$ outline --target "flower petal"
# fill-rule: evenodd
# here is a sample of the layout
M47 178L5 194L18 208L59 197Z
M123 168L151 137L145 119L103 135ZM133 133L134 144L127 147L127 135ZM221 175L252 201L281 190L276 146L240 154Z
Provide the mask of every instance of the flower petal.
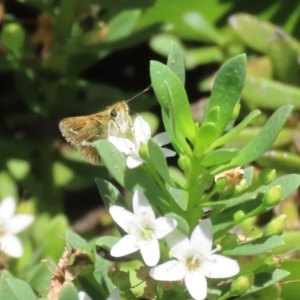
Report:
M120 292L119 288L115 288L111 293L107 299L105 300L119 300L120 298Z
M143 163L144 161L137 155L131 155L127 157L127 159L126 164L129 169L132 169L137 167Z
M119 206L112 206L108 209L113 219L124 231L133 235L137 235L140 230L139 229L138 220L134 214L129 211L125 210L123 207Z
M1 225L6 222L7 222L7 220L11 219L14 214L16 206L16 204L15 200L11 197L7 197L1 202L0 207L0 221Z
M155 239L152 240L147 242L141 243L141 249L140 247L141 254L146 265L151 267L156 266L160 258L160 254L159 245L158 241Z
M190 242L188 238L182 232L175 228L173 231L166 236L167 243L170 249L171 254L179 260L184 260L186 255L190 249Z
M121 257L134 252L140 249L140 241L135 237L131 235L125 235L124 237L115 244L112 248L110 252L111 255L115 257Z
M161 148L162 151L165 157L172 157L176 155L177 153L169 149L165 148Z
M171 260L151 269L150 270L150 276L156 280L165 281L174 281L181 280L185 277L186 270L183 264L176 260Z
M138 115L134 122L133 127L134 136L136 141L138 145L142 142L144 142L148 141L151 137L151 132L149 124L140 116Z
M130 140L125 138L121 138L113 136L109 136L108 139L117 149L123 153L127 154L125 155L130 155L136 148L135 144Z
M134 214L139 220L140 221L144 219L149 219L153 221L155 220L155 215L153 210L147 199L144 194L140 191L136 190L133 195L132 206L133 204L133 212Z
M167 132L163 132L161 133L160 133L154 136L153 138L158 144L158 145L162 146L170 143L170 140L168 135Z
M14 216L14 217L7 221L8 222L4 225L8 233L16 234L20 232L30 225L34 220L34 217L30 215L21 214Z
M211 278L228 278L234 276L238 273L240 269L238 263L234 260L221 255L215 255L215 254L207 257L207 259L202 262L200 266L200 269L206 277Z
M20 258L23 254L23 247L18 237L8 234L6 234L0 238L0 246L1 250L9 256L15 258Z
M174 219L167 217L160 217L155 220L155 227L154 234L157 239L160 239L164 237L172 231L177 225L177 221Z
M85 292L81 291L78 293L78 296L79 300L92 300Z
M206 298L207 294L207 283L206 279L201 272L193 271L195 272L188 272L185 278L185 283L188 290L190 294L194 299L198 300L202 300Z
M202 221L197 225L192 233L191 238L191 246L195 249L199 249L198 252L205 256L210 254L210 253L212 249L212 225L210 219L206 219Z

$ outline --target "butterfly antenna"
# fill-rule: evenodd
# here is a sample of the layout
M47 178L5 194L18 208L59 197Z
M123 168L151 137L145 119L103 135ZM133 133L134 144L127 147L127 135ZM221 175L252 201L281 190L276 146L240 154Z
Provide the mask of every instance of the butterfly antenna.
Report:
M127 103L139 96L152 88L152 85L151 84L148 86L141 92L129 99L124 102L128 102Z

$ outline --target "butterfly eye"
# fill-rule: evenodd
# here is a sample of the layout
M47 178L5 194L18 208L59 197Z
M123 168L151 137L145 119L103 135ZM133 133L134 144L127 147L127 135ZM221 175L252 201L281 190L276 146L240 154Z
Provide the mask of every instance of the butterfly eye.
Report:
M114 118L117 117L118 114L116 110L114 108L112 111L111 109L110 116Z

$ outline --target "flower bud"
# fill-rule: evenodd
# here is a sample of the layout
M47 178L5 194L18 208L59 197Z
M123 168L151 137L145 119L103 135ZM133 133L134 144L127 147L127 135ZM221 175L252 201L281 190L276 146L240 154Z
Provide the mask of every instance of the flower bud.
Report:
M178 164L180 168L184 171L189 171L193 168L191 168L191 163L190 158L186 155L180 155L179 159L178 160Z
M129 272L125 272L118 269L114 269L116 270L109 272L109 276L115 286L120 288L120 290L127 290L131 288L131 284L130 279Z
M237 238L236 234L231 233L227 233L223 239L221 241L221 246L223 250L231 249L235 248L235 247L237 244Z
M268 207L277 205L280 201L282 197L282 187L279 185L275 185L277 186L271 186L266 192L262 200L263 203Z
M234 280L231 285L231 294L234 295L241 295L243 294L250 288L254 281L255 277L253 273L251 273L253 272L242 275L241 275Z
M268 184L273 181L276 177L276 170L274 169L266 169L260 172L258 177L259 181L263 184Z
M25 40L25 32L23 28L20 25L16 23L9 23L3 27L1 35L1 42L5 48L6 48L13 51L19 50L23 45Z
M241 211L236 211L238 212L234 213L233 218L233 220L237 223L241 222L241 220L242 222L245 215L244 211L240 210Z
M240 110L241 106L238 102L238 104L236 104L234 108L231 116L231 120L236 120L240 113Z
M263 263L263 271L270 272L274 271L275 269L280 267L281 263L281 261L279 257L277 256L270 256L266 258Z
M272 235L280 235L282 234L284 229L285 229L287 215L283 214L279 216L270 221L266 226L264 230L264 234L265 236Z
M68 262L69 268L76 272L76 271L80 272L81 275L86 275L92 272L94 268L95 258L93 253L92 252L85 249L74 249L74 253L71 254L68 260Z
M234 194L236 194L242 192L246 187L246 180L244 179L242 179L240 183L236 185L235 184L234 190Z

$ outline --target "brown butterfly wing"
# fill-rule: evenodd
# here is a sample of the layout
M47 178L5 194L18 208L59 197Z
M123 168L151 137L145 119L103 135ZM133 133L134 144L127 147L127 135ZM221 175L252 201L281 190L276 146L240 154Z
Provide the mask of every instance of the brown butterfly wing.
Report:
M60 122L59 127L62 133L66 140L77 148L84 159L85 159L92 164L99 164L100 158L96 150L92 144L94 141L107 138L107 129L103 125L100 119L93 116L81 117L73 117L64 119Z

